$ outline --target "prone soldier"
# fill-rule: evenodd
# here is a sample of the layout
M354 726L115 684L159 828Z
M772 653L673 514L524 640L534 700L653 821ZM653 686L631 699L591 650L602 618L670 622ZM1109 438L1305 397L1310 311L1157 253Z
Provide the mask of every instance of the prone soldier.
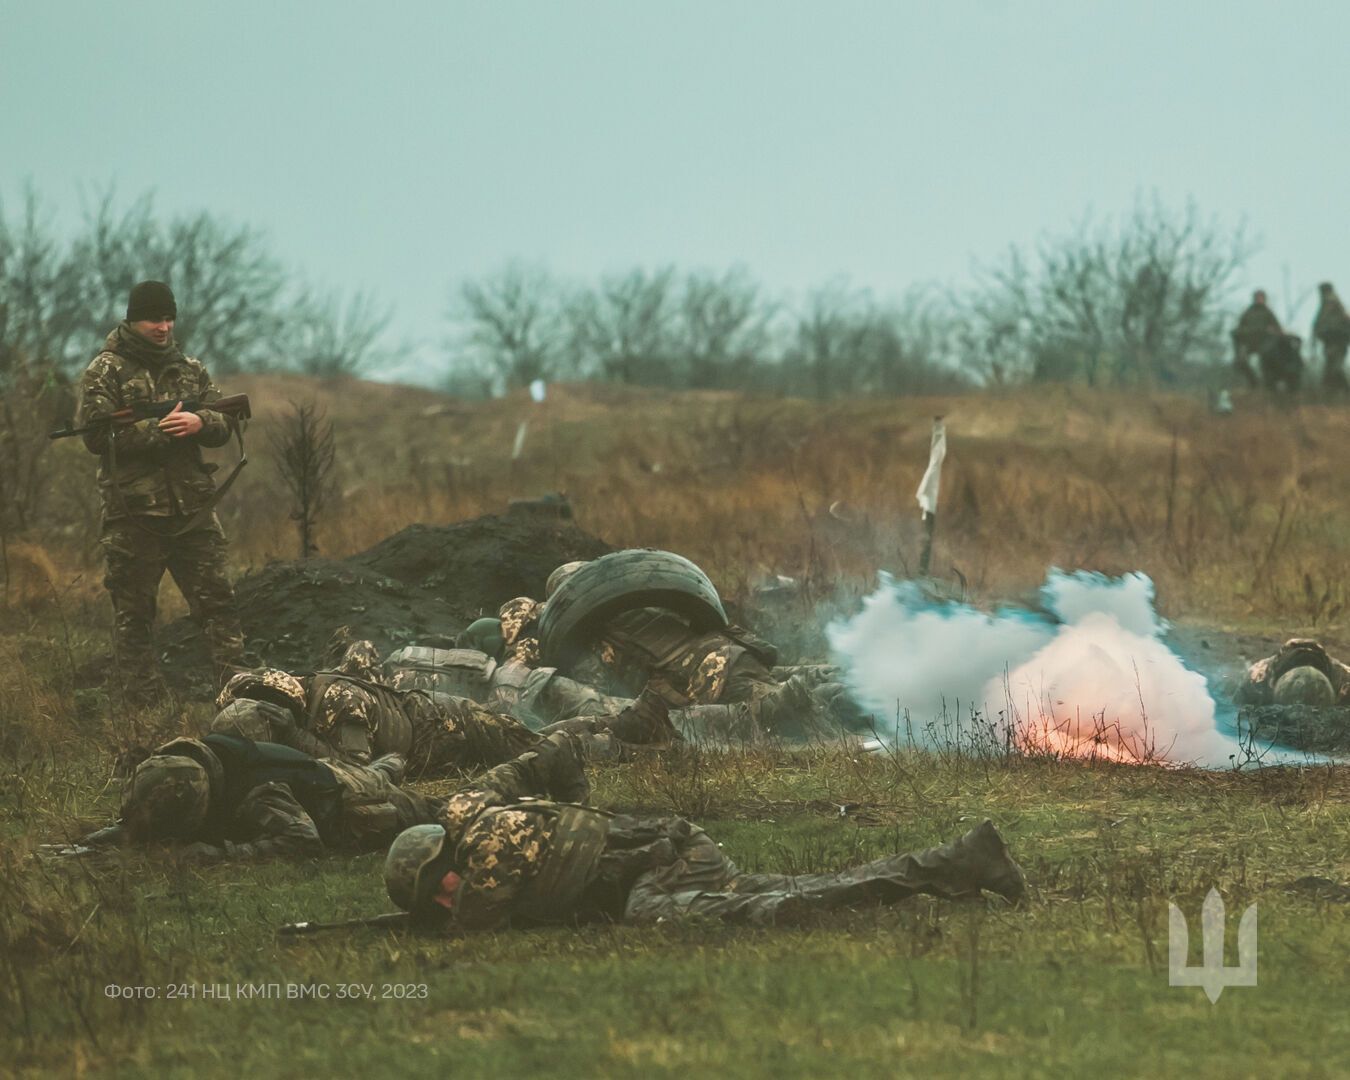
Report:
M537 745L541 735L510 716L463 697L432 690L395 688L383 681L376 649L366 640L351 644L337 669L300 677L276 669L236 674L216 699L219 712L212 728L283 742L320 757L332 757L360 764L384 753L404 754L414 775L494 765L507 761ZM619 757L627 745L659 742L669 729L664 704L656 694L646 694L607 715L572 719L562 726L583 738L589 751L596 757Z
M319 760L290 747L213 731L201 739L182 738L171 741L140 762L125 783L118 822L83 838L72 848L48 848L53 854L76 854L124 843L168 842L178 845L187 856L208 861L280 855L292 857L320 854L327 848L378 850L407 827L439 820L442 801L399 788L406 765L399 755L387 755L366 766Z
M790 875L742 873L700 827L682 817L642 818L611 814L559 798L556 792L585 786L581 761L554 755L542 760L548 771L521 760L490 769L472 788L450 796L437 823L408 828L391 846L384 866L389 898L417 921L453 931L602 920L648 923L694 915L755 926L790 923L818 910L900 901L919 892L955 899L977 897L983 889L1016 903L1025 897L1026 881L991 822L986 822L952 842L918 852L893 855L835 873Z

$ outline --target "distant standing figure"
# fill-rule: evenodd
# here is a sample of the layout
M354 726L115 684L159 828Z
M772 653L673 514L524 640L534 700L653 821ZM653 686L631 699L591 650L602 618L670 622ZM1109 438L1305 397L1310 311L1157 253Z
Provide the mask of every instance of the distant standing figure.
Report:
M1330 282L1324 282L1319 286L1320 304L1313 326L1313 334L1322 345L1324 361L1323 374L1323 384L1325 388L1339 391L1350 391L1350 387L1343 367L1350 342L1350 317Z
M203 461L201 447L219 447L228 441L233 430L223 414L206 408L194 413L177 409L165 417L101 426L83 436L87 450L100 456L98 480L102 501L101 545L106 563L105 581L114 609L116 658L122 682L132 699L152 698L160 686L151 642L159 585L166 568L189 604L192 616L202 626L219 677L242 664L243 641L232 587L226 575L226 539L211 507L215 490L211 466ZM145 280L131 289L125 320L112 330L80 381L76 424L86 426L134 403L212 401L221 396L202 363L183 354L172 334L178 308L168 284Z
M1257 377L1251 366L1251 356L1260 356L1283 336L1283 329L1273 311L1268 307L1266 293L1262 290L1255 290L1250 307L1243 312L1232 335L1234 347L1234 367L1250 389L1258 385Z

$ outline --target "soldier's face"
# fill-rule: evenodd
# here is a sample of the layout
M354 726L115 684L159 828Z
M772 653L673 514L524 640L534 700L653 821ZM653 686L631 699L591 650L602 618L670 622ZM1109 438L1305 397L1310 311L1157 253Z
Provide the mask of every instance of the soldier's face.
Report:
M140 320L131 324L134 331L157 345L166 344L171 338L175 320L169 316L155 319Z

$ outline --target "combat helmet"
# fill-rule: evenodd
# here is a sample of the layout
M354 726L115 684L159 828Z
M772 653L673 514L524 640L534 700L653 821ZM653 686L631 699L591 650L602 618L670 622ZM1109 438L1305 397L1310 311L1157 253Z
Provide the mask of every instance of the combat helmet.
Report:
M499 660L505 647L501 619L492 617L482 617L469 624L455 639L456 648L471 649L485 654Z
M1298 666L1287 671L1278 678L1273 687L1273 699L1276 705L1300 705L1322 707L1333 705L1335 699L1335 691L1330 681L1324 673L1312 666Z
M258 742L278 742L278 735L294 728L295 722L291 712L269 701L241 697L235 699L219 711L211 723L211 732L232 734Z
M545 600L551 597L563 583L578 570L587 564L589 560L582 560L578 561L570 561L559 566L550 574L546 582L545 593Z
M446 845L447 832L443 826L432 824L423 824L407 828L396 838L388 851L384 867L384 878L388 895L393 903L403 910L411 912L425 911L431 904L447 871L451 852Z
M237 699L243 698L269 702L287 709L297 718L303 717L306 709L306 694L303 684L294 676L279 669L265 669L257 671L246 671L237 673L228 680L215 701L217 709L223 709Z
M131 838L138 840L191 839L205 820L210 804L211 780L207 768L192 756L156 753L139 764L124 788L120 819Z

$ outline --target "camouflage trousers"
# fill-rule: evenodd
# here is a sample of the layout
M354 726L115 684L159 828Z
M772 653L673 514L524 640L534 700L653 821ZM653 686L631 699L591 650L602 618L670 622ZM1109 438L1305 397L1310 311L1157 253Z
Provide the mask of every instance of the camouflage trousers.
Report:
M243 641L232 587L226 575L226 540L215 515L182 535L170 535L186 523L181 516L123 518L105 522L100 537L105 563L105 581L114 609L115 653L121 676L128 685L154 680L156 668L152 639L160 583L166 569L174 580L206 638L213 662L220 670L242 663Z
M441 800L398 787L406 767L403 759L395 754L379 759L367 767L330 760L323 762L343 788L334 841L342 846L362 850L379 850L387 846L405 829L414 825L435 823L444 804Z
M509 761L538 743L539 736L512 717L493 712L470 700L434 691L409 693L404 701L404 708L412 727L412 748L409 754L409 764L415 776L453 768L464 769L490 766Z
M624 837L640 838L643 825L652 836L646 851L658 861L663 847L673 855L667 864L641 873L630 888L623 912L624 920L638 923L692 917L712 918L731 923L766 926L792 921L813 911L873 904L892 904L921 892L951 899L977 896L982 888L1019 897L1026 885L993 826L987 822L951 843L913 853L890 855L840 872L795 875L742 873L701 828L679 817L642 822L619 817L610 825L611 843L622 843Z

